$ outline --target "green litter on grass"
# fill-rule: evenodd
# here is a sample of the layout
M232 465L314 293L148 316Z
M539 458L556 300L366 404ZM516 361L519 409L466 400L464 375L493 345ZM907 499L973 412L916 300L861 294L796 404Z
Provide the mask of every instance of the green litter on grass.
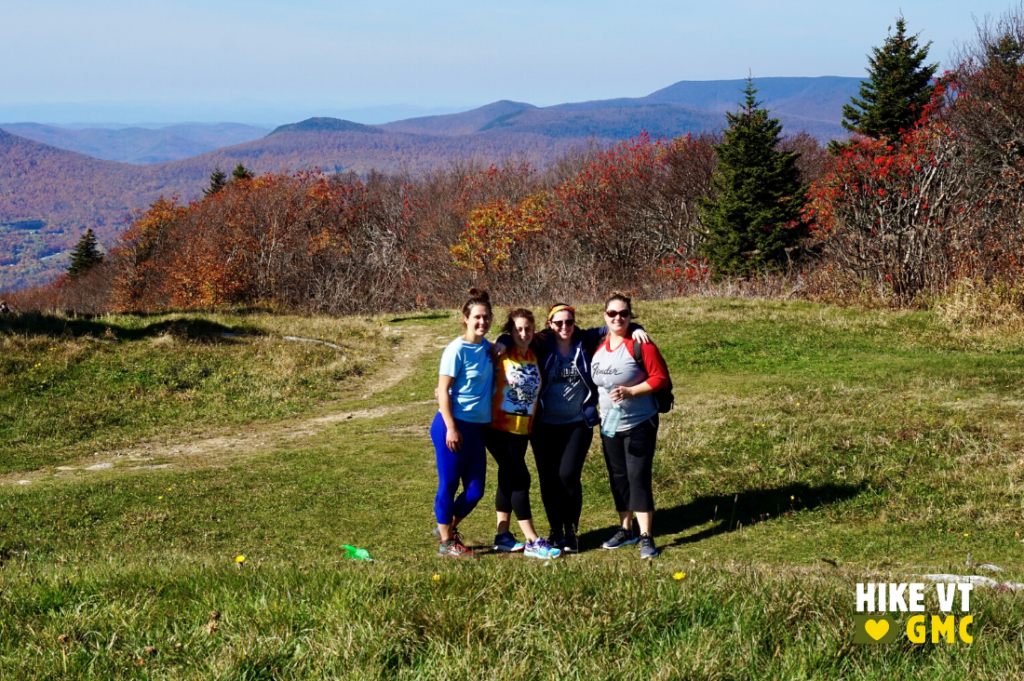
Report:
M345 557L350 559L370 562L374 562L367 550L348 545L341 545L345 552Z

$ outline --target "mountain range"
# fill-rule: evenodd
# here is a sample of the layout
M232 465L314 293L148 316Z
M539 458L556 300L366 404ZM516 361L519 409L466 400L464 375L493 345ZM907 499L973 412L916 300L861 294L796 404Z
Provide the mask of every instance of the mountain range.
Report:
M258 173L316 167L326 172L354 171L423 172L469 158L491 163L514 156L542 167L573 147L591 143L609 145L645 131L654 138L670 138L689 132L720 131L725 125L725 112L736 108L746 81L682 81L644 97L603 100L539 107L523 102L501 101L465 112L408 119L375 126L332 118L313 118L269 131L239 124L183 124L164 128L72 129L34 124L0 125L0 290L36 284L50 279L66 265L66 254L86 227L93 227L102 243L111 244L133 210L142 209L161 195L188 200L200 194L214 168L229 170L240 162ZM817 78L765 78L757 80L758 97L784 125L784 133L808 132L822 140L842 137L841 110L861 84L856 78L825 77Z
M202 154L223 147L244 143L265 136L271 129L235 123L205 124L186 123L157 128L131 127L106 128L100 127L72 128L34 123L13 123L0 125L6 132L55 147L77 152L101 159L137 164L149 164L182 159Z

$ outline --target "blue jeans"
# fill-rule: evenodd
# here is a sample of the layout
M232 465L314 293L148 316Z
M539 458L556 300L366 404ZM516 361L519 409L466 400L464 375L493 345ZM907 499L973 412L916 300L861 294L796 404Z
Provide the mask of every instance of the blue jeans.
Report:
M437 494L435 498L435 516L439 524L450 525L454 517L464 518L473 510L484 495L486 469L486 454L483 439L483 431L488 425L455 420L456 425L463 439L459 452L452 452L446 444L447 427L439 412L431 425L430 434L436 452L439 481ZM457 495L460 480L463 487L462 493Z

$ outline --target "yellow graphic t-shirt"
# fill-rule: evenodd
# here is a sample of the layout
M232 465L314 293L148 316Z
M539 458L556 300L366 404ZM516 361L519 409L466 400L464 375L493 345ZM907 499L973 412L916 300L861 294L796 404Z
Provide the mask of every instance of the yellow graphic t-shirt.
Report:
M496 387L492 400L492 415L491 428L519 435L529 435L541 384L540 370L536 356L529 348L525 354L520 352L517 347L512 346L496 366Z

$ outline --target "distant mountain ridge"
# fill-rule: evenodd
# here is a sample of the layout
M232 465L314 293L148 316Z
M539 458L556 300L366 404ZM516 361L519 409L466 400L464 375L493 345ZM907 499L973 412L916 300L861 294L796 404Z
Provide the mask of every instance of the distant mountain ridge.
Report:
M318 168L326 172L371 171L420 173L467 158L494 163L513 156L542 167L572 148L591 143L607 146L645 131L656 139L723 129L725 111L737 108L746 81L682 81L643 97L580 102L541 107L505 99L462 113L420 117L379 125L367 125L330 117L316 117L278 127L268 132L262 129L206 131L210 134L257 135L238 143L158 163L128 164L123 160L146 158L143 151L124 152L120 163L80 153L83 137L63 134L74 131L31 124L14 125L0 135L0 290L46 281L63 266L58 254L66 252L86 227L93 227L103 243L111 243L131 212L145 207L161 195L187 200L199 196L214 168L230 169L240 162L258 173ZM759 99L782 121L785 134L806 131L822 140L845 136L840 124L842 107L859 88L860 78L825 77L821 78L766 78L755 80ZM142 140L139 148L157 149L159 140L133 129L125 129ZM185 138L184 126L171 126L157 133ZM87 131L93 144L116 138ZM74 142L79 149L57 148ZM130 148L123 135L118 143ZM45 136L49 144L33 140Z
M314 117L295 123L280 126L271 131L268 136L285 132L353 132L378 133L383 132L377 127L341 119L326 117Z
M33 123L0 124L7 132L56 147L89 155L99 159L138 164L148 164L188 158L220 148L250 141L266 135L269 129L234 123L208 124L179 124L157 128L130 127L116 128L71 128Z
M636 135L642 128L655 137L671 137L686 133L720 129L724 124L724 112L737 109L747 80L724 80L720 81L681 81L641 98L622 98L561 104L542 108L529 104L504 100L463 113L417 118L384 124L380 127L395 131L429 134L462 135L485 132L500 127L510 131L534 132L554 137L593 135L600 138L620 139ZM842 77L781 77L756 79L758 98L791 133L803 130L823 140L846 137L841 125L842 108L859 90L861 79Z

